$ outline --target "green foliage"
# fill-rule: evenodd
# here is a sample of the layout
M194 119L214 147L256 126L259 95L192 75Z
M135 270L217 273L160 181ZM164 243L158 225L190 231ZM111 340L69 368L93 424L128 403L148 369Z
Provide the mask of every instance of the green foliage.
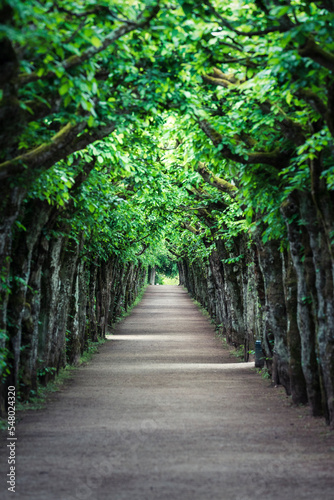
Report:
M240 360L244 360L245 350L243 345L241 345L236 348L230 351L230 355L231 355L236 358Z
M162 285L179 285L179 280L178 276L173 276L173 277L162 275Z
M89 339L88 338L86 347L79 361L79 366L90 361L92 358L94 354L98 352L98 348L105 342L105 339L100 339L99 338L97 342L94 342Z
M270 373L269 372L267 367L263 367L265 368L257 369L255 370L260 374L263 379L270 379L271 377Z
M269 3L235 0L231 2L180 0L175 2L136 0L89 1L29 2L7 0L10 13L0 28L1 40L8 40L16 55L15 92L10 80L3 85L2 106L8 113L2 151L2 162L15 160L24 153L37 156L34 165L21 169L19 176L10 176L11 188L20 183L28 188L25 204L39 201L57 211L57 224L46 236L65 234L77 241L83 241L83 254L87 259L106 258L112 253L125 261L140 261L145 266L156 264L166 276L176 275L175 260L187 256L190 261L201 259L204 264L219 239L230 253L224 264L237 263L243 256L235 250L240 234L250 240L261 233L262 243L278 239L282 248L287 246L286 228L280 210L282 204L293 191L311 191L315 189L314 170L329 191L333 189L333 134L330 107L333 79L329 64L304 50L308 42L334 56L333 12L324 5L295 1L288 3ZM63 152L47 163L39 153L47 144L52 144L68 125L79 127L75 137L64 142ZM219 191L203 179L197 170L199 161L209 170L236 187L235 196ZM207 122L214 131L214 137L206 132L202 122ZM24 231L23 222L17 219L15 231ZM263 154L277 159L263 161ZM5 275L1 285L9 288Z
M49 375L53 376L55 374L56 370L56 368L52 367L45 367L44 365L44 367L38 370L37 372L37 376L40 377L46 377L44 376Z
M0 373L2 378L2 382L4 382L7 377L10 373L9 367L8 366L9 350L6 344L8 340L8 336L4 330L0 330Z
M46 385L38 384L37 391L31 389L29 399L23 402L18 398L16 402L16 411L35 410L44 409L48 398L51 394L60 390L64 383L71 377L72 373L75 368L72 366L67 365L65 368L60 369L58 375L49 381Z

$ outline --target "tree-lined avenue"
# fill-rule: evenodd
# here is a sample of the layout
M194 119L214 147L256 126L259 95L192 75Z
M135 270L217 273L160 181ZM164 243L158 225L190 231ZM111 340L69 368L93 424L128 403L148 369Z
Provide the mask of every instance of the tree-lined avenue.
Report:
M140 500L222 500L237 500L264 497L269 500L290 500L298 495L298 500L331 500L334 484L333 435L328 433L324 421L312 419L305 410L291 407L290 403L255 372L252 363L240 363L224 349L209 321L192 302L183 288L176 286L149 286L142 301L124 321L117 326L110 339L88 365L78 370L63 391L52 397L45 410L26 413L17 426L17 481L16 498L20 500L81 500L85 499ZM1 481L5 477L1 459ZM12 495L8 492L2 498L9 499Z

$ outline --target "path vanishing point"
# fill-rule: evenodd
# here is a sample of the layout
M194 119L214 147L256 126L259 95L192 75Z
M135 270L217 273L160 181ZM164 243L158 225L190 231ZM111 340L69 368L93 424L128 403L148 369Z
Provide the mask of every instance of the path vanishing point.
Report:
M8 492L6 484L7 465L6 436L1 440L1 498L41 500L282 500L334 500L334 436L322 420L309 417L307 408L293 408L281 389L270 388L270 381L262 379L255 371L252 363L239 363L215 336L214 328L180 286L149 286L142 301L124 321L118 325L111 339L103 345L90 363L77 371L61 392L53 396L44 410L26 412L17 424L16 465L16 494Z

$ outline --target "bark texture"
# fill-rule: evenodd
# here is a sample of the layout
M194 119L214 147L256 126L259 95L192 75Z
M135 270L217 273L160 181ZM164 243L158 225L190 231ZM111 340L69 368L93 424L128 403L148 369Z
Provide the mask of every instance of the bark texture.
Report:
M314 169L312 192L293 191L280 208L286 224L289 247L282 253L279 241L272 240L263 244L260 234L252 233L252 245L247 234L237 236L227 243L221 239L215 238L215 248L206 260L182 258L178 262L180 282L208 311L228 343L244 348L244 361L248 360L249 352L254 349L254 340L261 340L266 367L275 385L281 384L296 404L309 403L313 416L324 416L330 425L334 426L334 336L333 241L333 200L322 184L321 178Z
M20 388L21 399L28 399L38 386L38 381L45 385L66 364L77 364L82 353L93 343L105 337L109 327L132 304L145 283L147 271L141 264L123 261L112 254L107 260L91 257L84 252L84 237L72 238L65 220L59 223L58 212L45 202L33 200L22 205L18 193L15 199L5 199L8 212L4 225L3 255L7 254L6 269L2 269L10 291L4 290L2 295L1 354L5 357L7 372L3 373L1 388L1 414L6 415L7 386L14 385ZM25 230L10 231L18 216Z

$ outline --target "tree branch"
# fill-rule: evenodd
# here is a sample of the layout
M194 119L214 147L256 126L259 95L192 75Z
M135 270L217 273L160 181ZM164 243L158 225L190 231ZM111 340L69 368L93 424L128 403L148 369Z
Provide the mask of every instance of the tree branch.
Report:
M210 12L217 18L221 21L224 26L238 35L248 37L259 36L268 34L274 32L279 32L283 33L288 31L292 29L294 25L291 21L288 16L283 16L277 20L279 24L278 26L272 26L267 28L263 30L259 30L247 32L240 31L232 26L232 24L227 21L213 6L209 0L204 0L204 4L208 6ZM281 22L283 18L285 22Z
M305 141L305 137L303 129L301 125L297 122L288 117L281 109L280 112L280 116L284 118L276 121L277 126L281 129L285 137L293 142L298 145L302 145ZM232 75L223 73L220 69L214 68L212 75L203 75L202 78L210 83L214 85L222 86L228 88L231 86L242 83L242 81L237 79ZM259 103L260 109L266 114L271 114L271 104L268 100L263 103Z
M216 210L220 211L224 210L229 207L228 206L228 205L224 200L220 199L219 201L212 201L212 195L211 195L207 192L206 192L202 189L197 188L193 187L191 189L187 188L186 189L189 195L195 197L195 199L201 202L205 201L208 204L202 208L206 208L211 211L212 210ZM196 207L192 209L188 207L188 210L197 210L202 207Z
M135 240L130 240L129 245L132 245L133 243L137 243L142 241L147 238L147 237L151 235L151 232L149 232L149 233L142 237L142 238Z
M303 46L299 48L299 55L303 57L307 57L309 58L333 72L334 70L334 54L325 50L318 44L317 44L312 35L309 35L306 42Z
M227 88L232 85L240 84L244 81L243 80L237 79L234 75L222 72L222 71L215 67L214 67L211 74L203 75L202 77L203 79L208 81L213 84L223 86Z
M143 10L134 22L128 22L122 26L114 30L113 32L106 36L99 47L92 46L90 47L80 55L75 55L70 57L58 65L66 70L81 64L87 60L103 51L124 35L134 30L143 28L149 24L152 19L156 16L160 8L159 3L158 3L152 7ZM21 74L18 78L18 82L21 86L34 81L41 80L45 80L55 77L55 71L49 71L43 75L39 76L36 71L29 74ZM143 15L149 11L149 15L145 16Z
M239 163L248 164L265 164L273 166L280 170L285 166L291 155L291 152L280 152L277 150L270 152L247 152L247 158L236 153L233 153L229 146L223 145L220 152L225 158ZM222 144L223 138L205 119L198 121L199 126L216 147Z
M92 131L88 131L79 136L77 135L84 130L86 126L86 122L82 122L78 124L69 123L62 128L50 141L39 146L30 151L10 160L0 164L0 180L3 180L11 176L22 173L27 169L34 171L38 169L46 170L60 160L65 158L70 154L86 147L87 145L108 135L115 129L115 124L111 123L103 127L97 128Z
M205 181L206 182L215 187L219 190L228 194L233 198L235 198L237 190L236 186L218 177L208 170L204 163L199 162L197 170Z
M200 235L202 233L194 227L190 225L190 224L186 222L183 222L180 224L183 229L187 229L188 230L194 234L196 235Z
M219 64L235 64L237 63L249 68L254 68L252 69L258 68L260 64L251 61L249 57L243 57L245 58L235 59L231 59L221 60L220 59Z
M279 120L275 120L276 125L280 128L285 138L292 142L298 146L303 145L306 139L303 128L301 124L293 120L287 116L281 108L279 108L280 115L283 119ZM260 103L259 106L263 113L270 115L272 114L272 104L268 101L263 102L265 103Z
M301 98L311 106L322 118L326 123L329 129L332 136L334 137L334 123L333 112L334 114L333 100L334 84L331 84L328 90L328 108L319 95L307 88L303 89L299 89L296 93L297 97Z
M175 249L172 250L168 247L167 246L168 251L173 255L180 259L181 257L182 259L182 255L178 253L177 253ZM172 244L169 238L165 238L165 240L171 247L172 245ZM175 248L175 245L174 246Z
M245 52L244 48L235 42L234 44L223 41L220 38L218 42L220 46L221 45L229 47L237 51L243 53L241 54L245 54Z
M143 244L143 246L142 250L135 254L137 257L141 255L148 249L149 245L150 244L145 244L147 243Z
M229 88L229 87L233 86L233 83L227 79L220 77L209 75L202 75L202 79L208 83L212 84L213 85L221 86L225 88Z
M104 6L99 6L99 5L95 8L90 10L86 10L83 12L77 12L71 11L63 7L59 7L56 9L60 12L64 12L71 17L82 18L82 17L87 18L87 16L92 15L96 15L100 14L105 15L109 15L119 22L130 24L134 24L134 22L125 19L121 19L111 11L108 7Z

